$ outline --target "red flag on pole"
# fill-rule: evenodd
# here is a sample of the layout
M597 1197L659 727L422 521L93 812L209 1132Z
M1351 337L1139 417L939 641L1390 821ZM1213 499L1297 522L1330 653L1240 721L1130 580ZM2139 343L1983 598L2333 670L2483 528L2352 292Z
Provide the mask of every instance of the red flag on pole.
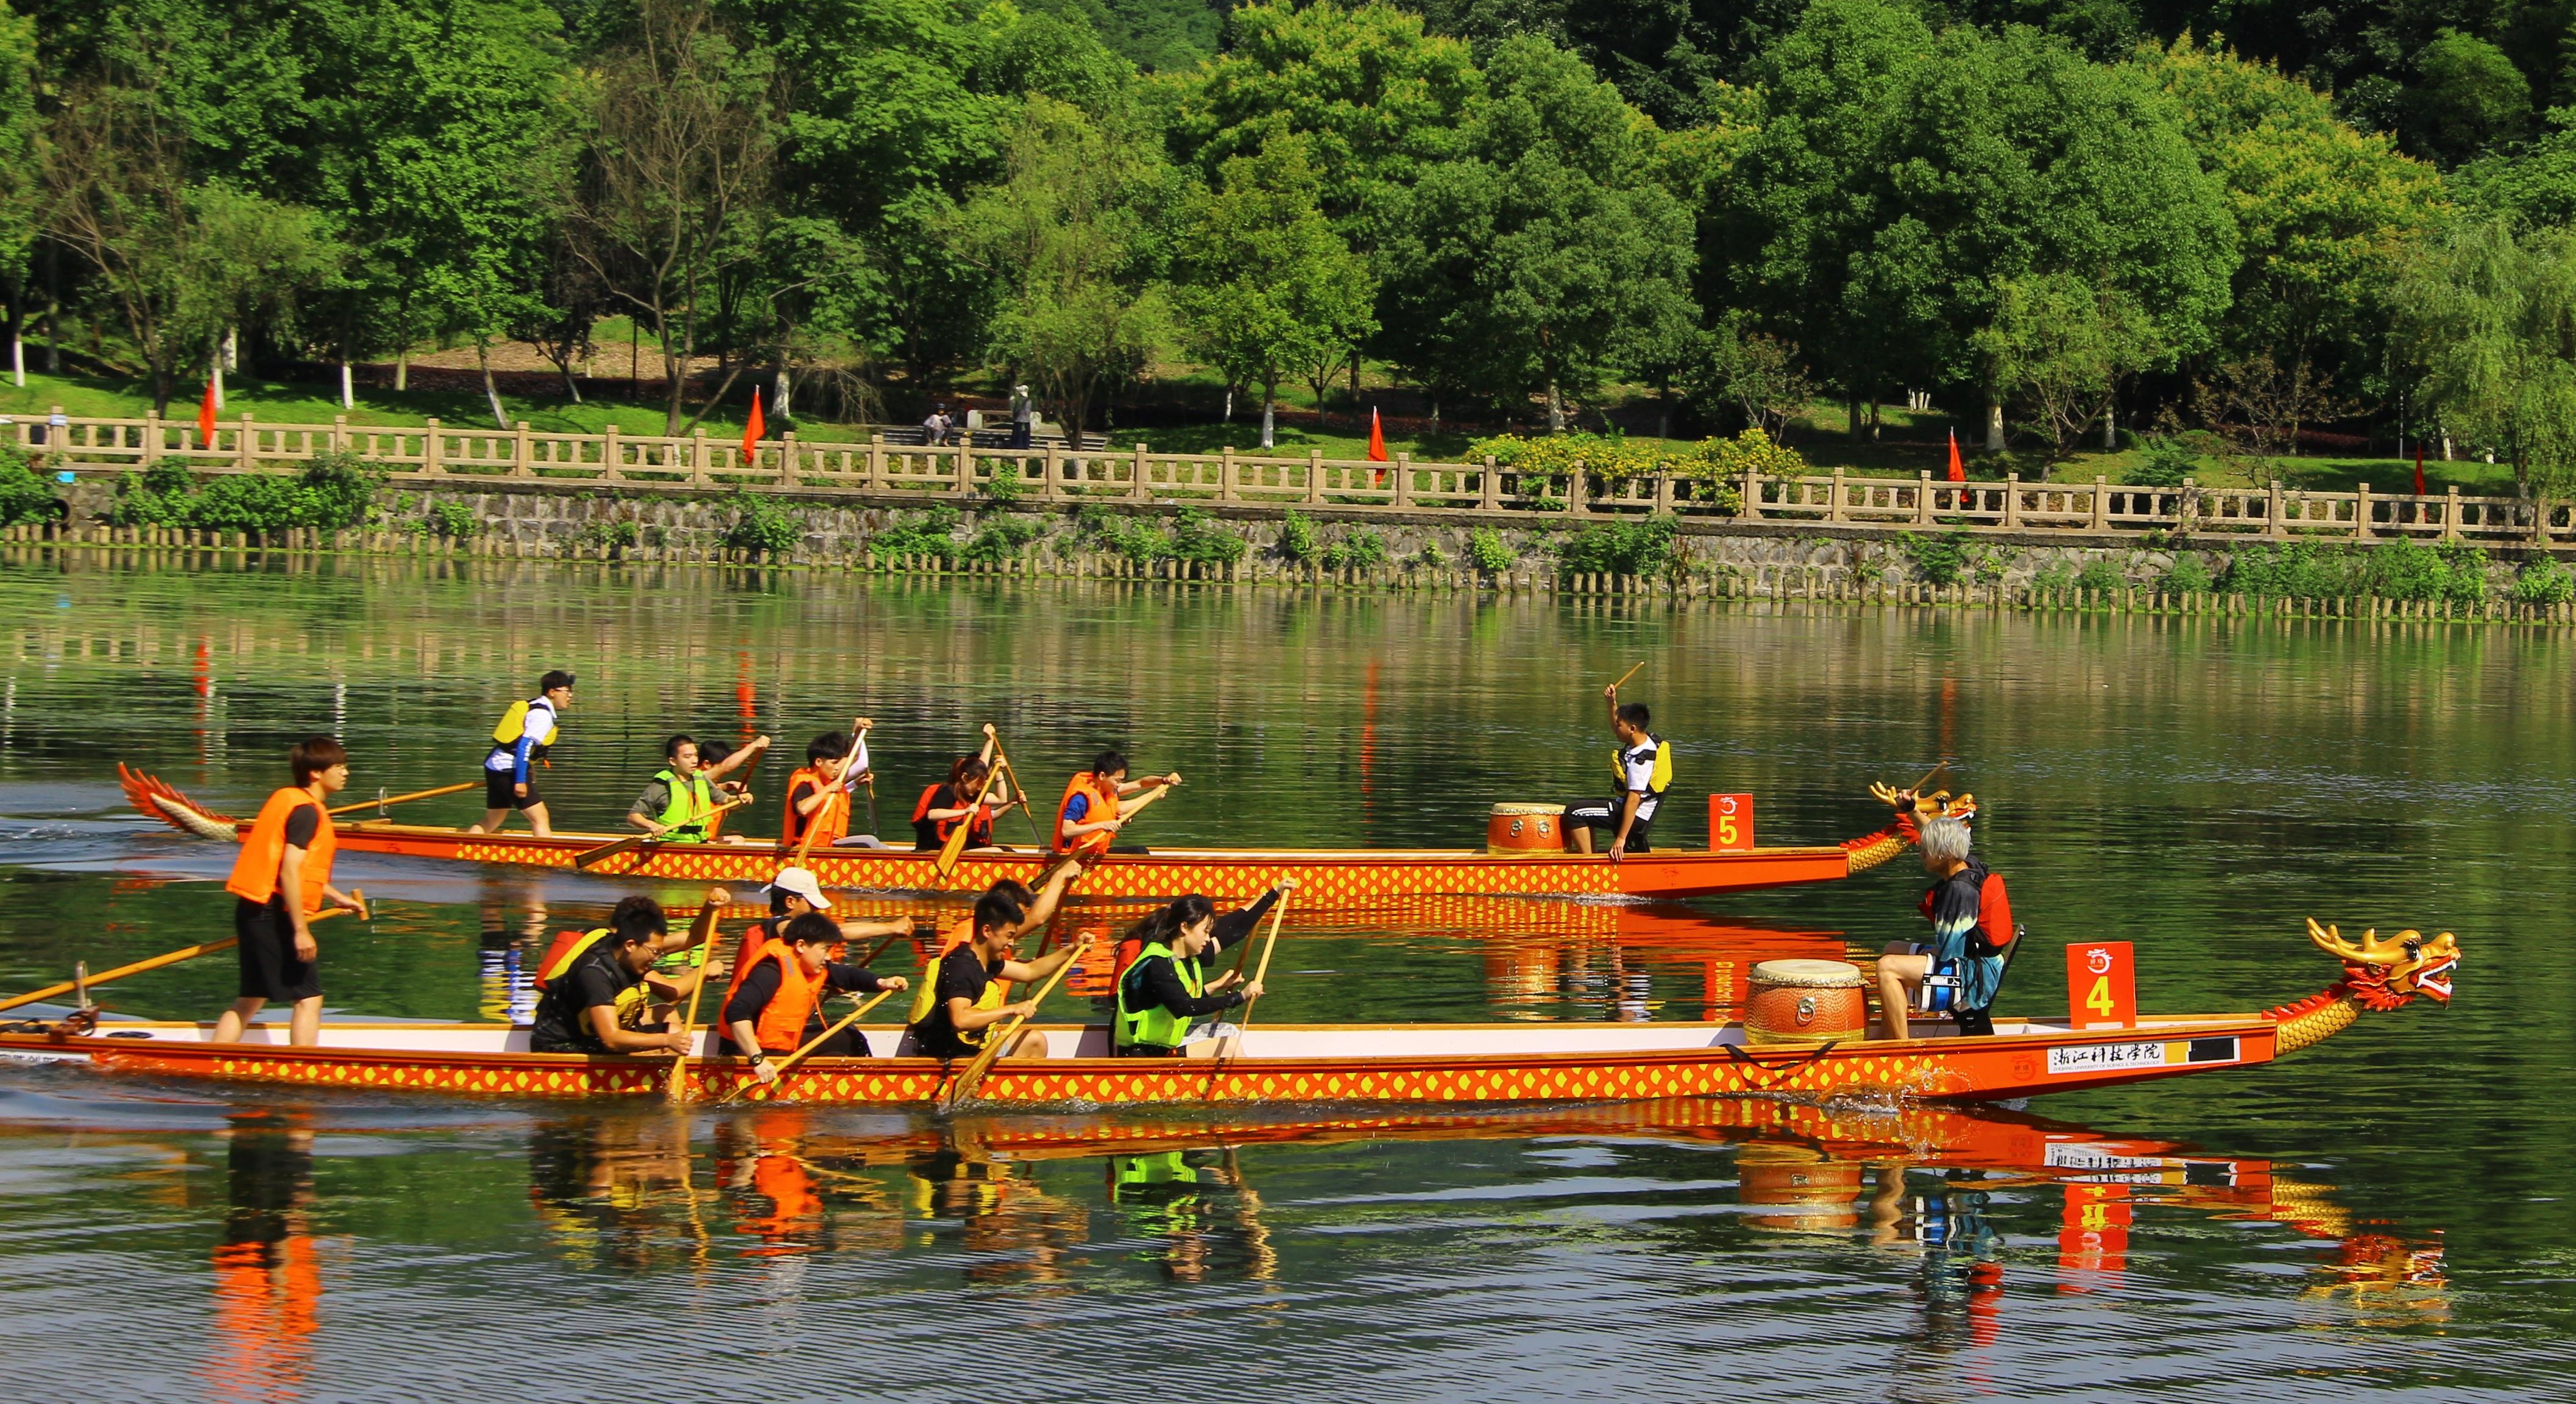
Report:
M765 434L765 422L760 391L756 386L741 446L741 461L744 466L756 465L758 444Z
M1373 406L1367 456L1367 462L1386 462L1390 461L1387 451L1378 409Z
M1955 428L1949 432L1948 448L1947 475L1948 482L1961 483L1965 481L1964 465L1956 439Z
M215 380L210 373L203 395L197 422L201 448L213 448L217 421L217 394Z
M2423 445L2419 438L2416 448L2414 471L2414 492L2418 497L2427 495L2423 464Z

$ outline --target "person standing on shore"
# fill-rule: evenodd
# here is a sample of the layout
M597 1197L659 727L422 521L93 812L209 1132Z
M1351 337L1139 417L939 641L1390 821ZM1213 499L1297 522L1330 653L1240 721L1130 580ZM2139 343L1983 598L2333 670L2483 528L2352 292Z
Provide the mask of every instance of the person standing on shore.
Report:
M1033 402L1028 385L1016 383L1012 388L1010 404L1010 420L1011 426L1009 448L1016 450L1032 449L1035 415Z
M317 974L318 947L308 923L327 901L366 914L363 901L330 885L336 835L325 802L345 787L349 774L346 749L333 737L315 735L298 743L288 752L293 785L273 792L255 819L225 887L236 896L234 918L240 973L237 1001L219 1017L211 1042L239 1042L251 1018L270 1000L291 1002L290 1042L298 1047L317 1044L322 997Z
M553 670L541 677L538 697L513 705L496 726L484 764L487 809L484 818L466 831L470 833L497 833L513 810L524 812L536 837L551 835L548 811L532 782L532 770L556 739L560 712L571 705L576 676L569 671Z

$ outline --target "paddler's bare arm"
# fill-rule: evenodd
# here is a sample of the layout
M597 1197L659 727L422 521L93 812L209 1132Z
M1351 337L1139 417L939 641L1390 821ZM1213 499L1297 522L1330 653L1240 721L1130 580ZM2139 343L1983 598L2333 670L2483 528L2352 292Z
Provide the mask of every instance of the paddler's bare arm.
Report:
M1034 1002L1027 1001L986 1009L977 1009L972 1002L962 997L952 997L948 1002L948 1011L953 1027L962 1033L985 1028L1034 1012Z
M669 946L659 948L659 953L665 955L687 950L712 941L717 931L723 910L730 902L730 891L719 886L710 888L704 893L699 911L681 940Z
M584 1016L590 1023L594 1034L608 1050L615 1053L684 1052L689 1042L689 1034L683 1030L658 1033L625 1030L619 1026L614 1006L600 1005L587 1009Z
M1149 776L1136 780L1122 781L1119 786L1119 792L1122 796L1131 795L1147 789L1158 789L1178 785L1183 779L1177 771L1161 776Z
M774 739L767 735L760 735L719 762L703 770L702 774L711 782L722 777L764 752L771 746Z
M892 918L866 918L842 921L838 924L845 939L864 939L891 936L910 936L915 930L914 919L908 915Z
M1084 947L1068 946L1028 962L1012 960L1004 962L1000 978L1020 983L1043 980L1072 959Z
M307 923L307 915L303 910L303 886L301 874L306 855L306 849L287 844L281 857L279 888L291 923L295 956L300 961L312 961L318 953L318 947Z
M1060 865L1045 885L1037 894L1013 934L1015 939L1042 929L1052 920L1065 892L1082 871L1077 864L1067 863Z

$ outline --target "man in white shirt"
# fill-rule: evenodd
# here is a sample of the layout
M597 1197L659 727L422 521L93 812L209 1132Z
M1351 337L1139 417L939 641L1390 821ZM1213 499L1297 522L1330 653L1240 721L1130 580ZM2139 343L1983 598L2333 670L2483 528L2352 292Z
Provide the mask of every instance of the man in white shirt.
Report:
M540 681L540 696L525 702L519 725L506 738L497 729L484 762L487 810L482 821L467 831L478 833L498 832L511 811L525 812L536 837L551 835L548 812L533 783L533 770L555 738L560 712L571 705L575 675L559 669L547 672Z
M1563 824L1578 853L1595 853L1594 830L1603 829L1613 833L1606 853L1614 865L1626 854L1650 852L1649 832L1670 779L1669 745L1649 731L1649 710L1642 703L1619 704L1616 684L1604 689L1612 725L1619 743L1611 761L1619 786L1612 798L1580 801L1568 807Z

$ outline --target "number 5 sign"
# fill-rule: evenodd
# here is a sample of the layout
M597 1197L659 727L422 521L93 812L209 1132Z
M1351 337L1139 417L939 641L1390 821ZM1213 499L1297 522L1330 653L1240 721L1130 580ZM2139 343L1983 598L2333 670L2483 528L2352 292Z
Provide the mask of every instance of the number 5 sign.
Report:
M1755 846L1754 829L1754 797L1749 794L1711 794L1709 798L1709 830L1711 851L1750 851Z
M2109 942L2066 946L2068 984L2073 1029L2134 1028L2137 1022L2132 942Z

